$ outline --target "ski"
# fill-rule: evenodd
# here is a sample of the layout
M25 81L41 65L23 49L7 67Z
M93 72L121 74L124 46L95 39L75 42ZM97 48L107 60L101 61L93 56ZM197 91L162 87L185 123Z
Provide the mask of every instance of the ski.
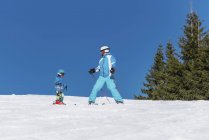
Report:
M101 104L95 103L91 104L87 104L90 106L96 106L103 105L107 105L104 103Z
M53 105L67 105L67 104L62 102L58 103L54 102Z

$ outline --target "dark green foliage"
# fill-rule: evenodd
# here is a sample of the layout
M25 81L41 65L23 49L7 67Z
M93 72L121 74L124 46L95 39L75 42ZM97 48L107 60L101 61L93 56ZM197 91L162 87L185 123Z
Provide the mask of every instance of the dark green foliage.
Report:
M201 26L201 22L198 17L196 13L193 12L188 15L186 24L184 27L184 36L180 39L179 43L181 50L182 48L181 54L182 52L182 59L184 63L182 90L183 99L189 100L206 99L205 96L205 92L208 92L208 87L207 90L202 88L206 85L205 81L205 77L208 73L203 69L204 61L203 63L205 48L203 41L204 42L203 38L208 34L202 31L204 30Z
M166 46L166 59L164 59L163 54L163 48L161 44L155 56L154 63L146 77L146 82L141 90L144 94L145 93L149 95L149 99L158 100L208 100L209 98L209 32L204 32L204 28L202 28L202 24L198 16L195 12L191 12L193 13L188 14L185 26L184 27L184 35L179 39L179 44L181 51L181 55L176 54L173 46L171 42L168 42ZM141 99L136 96L135 99ZM180 56L181 60L177 57Z
M134 99L139 100L147 100L148 98L147 97L139 96L134 95Z
M201 41L200 38L204 35L203 30L203 28L201 28L201 24L202 24L199 18L195 12L188 14L186 24L184 27L184 33L183 37L180 38L179 45L182 51L181 50L182 55L182 59L183 59L185 64L189 63L192 60L196 59L198 54L198 49L200 46Z
M164 74L165 66L163 54L163 48L161 44L160 44L154 59L154 63L146 77L146 79L147 83L144 83L145 88L141 90L144 93L148 94L149 97L153 99L158 99L158 95L159 93L155 91L158 91L160 86L164 84L165 79L163 78L165 78Z
M181 97L180 91L182 84L182 78L183 66L178 59L175 54L175 51L173 46L171 42L168 42L166 48L166 59L167 57L165 72L166 77L165 80L166 85L162 88L164 88L164 92L168 94L165 95L167 95L165 99L170 100L180 99Z

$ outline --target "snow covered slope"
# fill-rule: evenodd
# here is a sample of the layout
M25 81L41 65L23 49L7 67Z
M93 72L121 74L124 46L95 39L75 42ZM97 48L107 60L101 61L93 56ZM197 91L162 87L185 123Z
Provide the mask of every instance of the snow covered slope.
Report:
M55 106L51 104L55 97L53 96L30 95L20 96L11 95L5 96L1 95L0 98L0 139L3 140L209 140L209 102L205 101L192 101L188 102L176 101L143 101L125 100L125 105L116 105L111 98L111 105L103 98L98 99L99 106L91 106L87 105L87 98L83 97L66 97L65 100L68 106ZM105 101L107 105L100 105Z

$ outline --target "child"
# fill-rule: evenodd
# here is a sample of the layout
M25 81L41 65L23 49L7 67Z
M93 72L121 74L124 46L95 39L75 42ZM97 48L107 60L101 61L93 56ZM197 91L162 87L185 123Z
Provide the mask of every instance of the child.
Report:
M57 74L56 81L55 79L54 85L55 83L56 97L56 101L52 104L66 105L63 101L64 99L64 91L67 91L67 85L63 83L63 78L65 74L64 70L60 69Z

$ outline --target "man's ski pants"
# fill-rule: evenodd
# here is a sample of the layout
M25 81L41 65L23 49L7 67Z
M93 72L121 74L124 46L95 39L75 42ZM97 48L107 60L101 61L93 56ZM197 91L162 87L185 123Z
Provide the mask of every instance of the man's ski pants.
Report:
M109 76L105 78L105 77L100 76L97 81L95 85L94 86L89 98L89 102L95 102L97 94L102 88L106 82L107 87L111 92L113 97L115 100L116 101L123 101L123 100L120 94L116 88L116 86L114 80L109 77Z

